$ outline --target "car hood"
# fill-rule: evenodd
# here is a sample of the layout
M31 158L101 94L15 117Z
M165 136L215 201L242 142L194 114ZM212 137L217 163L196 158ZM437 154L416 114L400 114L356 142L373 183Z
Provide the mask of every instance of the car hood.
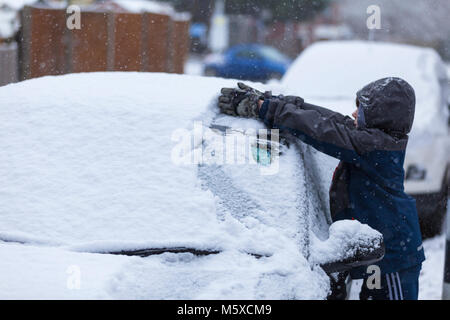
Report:
M54 248L27 246L15 244L3 244L0 240L0 278L1 284L0 299L128 299L255 299L325 299L328 288L328 277L317 268L312 270L307 262L294 255L285 254L268 258L260 259L235 251L229 251L219 254L199 258L188 253L182 254L167 253L146 258L81 253ZM81 275L80 283L76 281L77 275Z

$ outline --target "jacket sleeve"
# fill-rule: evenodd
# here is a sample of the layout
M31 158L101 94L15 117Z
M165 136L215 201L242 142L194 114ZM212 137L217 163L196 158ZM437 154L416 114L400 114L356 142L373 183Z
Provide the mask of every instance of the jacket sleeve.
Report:
M353 119L347 116L345 116L337 112L335 112L326 108L318 106L304 102L300 107L304 110L313 110L317 111L320 115L324 117L331 118L338 123L344 124L349 127L354 128L355 128L354 121Z
M290 96L286 97L281 96L267 100L263 103L259 115L266 125L271 128L276 128L282 131L287 131L318 150L331 156L347 162L356 163L360 162L362 154L373 150L373 140L372 133L367 130L359 130L355 127L351 118L324 108L305 103L302 98Z

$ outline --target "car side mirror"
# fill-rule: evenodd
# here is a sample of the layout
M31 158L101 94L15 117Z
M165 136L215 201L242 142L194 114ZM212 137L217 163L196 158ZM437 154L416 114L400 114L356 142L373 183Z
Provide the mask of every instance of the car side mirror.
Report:
M311 259L313 263L317 264L328 274L347 271L354 268L373 264L383 259L385 252L385 248L382 234L366 225L360 223L354 220L343 220L334 223L330 226L328 239L324 241L313 241L311 249Z

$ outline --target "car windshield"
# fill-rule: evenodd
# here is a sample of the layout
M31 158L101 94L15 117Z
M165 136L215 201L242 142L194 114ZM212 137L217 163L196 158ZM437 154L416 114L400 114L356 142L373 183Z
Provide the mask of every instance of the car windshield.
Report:
M289 60L290 59L275 49L271 47L261 47L259 51L260 51L261 55L265 57L266 59L274 61L281 63L287 63Z

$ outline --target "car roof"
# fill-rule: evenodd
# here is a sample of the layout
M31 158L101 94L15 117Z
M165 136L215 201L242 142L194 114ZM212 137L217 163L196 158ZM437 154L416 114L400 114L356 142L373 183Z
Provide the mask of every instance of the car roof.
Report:
M263 48L274 48L272 47L271 47L259 44L240 44L238 45L233 46L228 50L232 51L236 51L245 49L250 50L255 50L255 51L259 50Z
M179 165L172 160L182 153L180 159L191 156L191 140L196 134L193 121L201 120L206 130L217 113L215 102L221 87L235 85L235 80L161 74L115 73L92 73L40 78L0 88L0 115L4 123L0 128L0 175L2 182L0 189L0 240L71 246L84 251L104 252L174 247L188 247L203 250L215 250L238 245L254 252L273 252L279 243L264 241L265 232L273 238L288 239L299 234L297 220L301 211L305 217L308 213L300 200L307 197L305 190L298 187L298 180L292 179L295 171L300 180L303 169L299 169L294 151L287 152L284 170L274 176L260 176L258 166L223 166L221 178L229 182L215 190L212 185L198 177L198 164ZM250 198L256 203L251 217L220 205L220 193L224 190L230 191L237 208L245 207L243 202ZM242 120L226 117L227 125L241 127ZM202 147L202 137L196 137L193 142L196 150ZM259 228L247 229L246 224L251 223ZM274 191L274 179L280 187ZM219 210L224 221L218 220ZM222 193L224 199L231 194ZM184 148L187 137L188 149ZM212 177L220 176L214 171ZM257 125L255 120L248 125Z
M0 128L0 144L5 152L1 154L0 174L2 178L0 214L2 222L1 231L27 235L31 238L48 239L71 245L97 241L130 243L129 249L137 242L146 241L157 247L159 241L176 246L179 239L192 240L193 245L197 242L206 243L220 232L214 214L214 195L198 188L195 166L175 166L171 161L172 134L178 130L186 130L193 119L207 110L209 102L220 85L225 85L228 81L216 79L196 79L156 74L93 73L41 78L1 88L1 114L7 125ZM194 82L208 94L186 96L187 90L195 88Z

